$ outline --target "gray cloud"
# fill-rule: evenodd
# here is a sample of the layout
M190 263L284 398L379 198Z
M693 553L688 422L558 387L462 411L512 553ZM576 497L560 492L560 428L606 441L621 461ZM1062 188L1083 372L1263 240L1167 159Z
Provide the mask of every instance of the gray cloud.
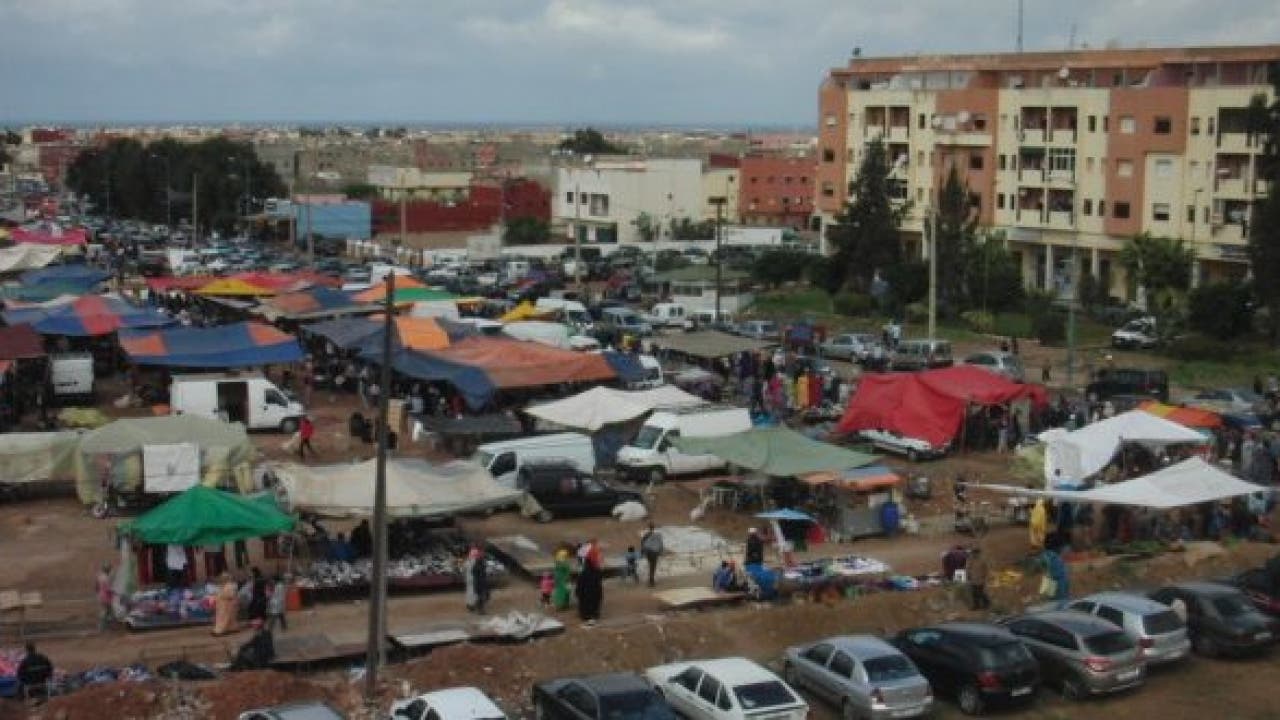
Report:
M328 0L0 0L0 121L110 122L115 121L270 122L274 121L703 123L728 125L813 124L816 86L827 68L841 64L856 45L868 55L1007 50L1014 46L1014 0L901 0L896 3L864 0ZM1231 0L1214 7L1199 0L1027 0L1026 48L1063 49L1074 32L1077 43L1151 45L1277 42L1280 22L1273 0Z

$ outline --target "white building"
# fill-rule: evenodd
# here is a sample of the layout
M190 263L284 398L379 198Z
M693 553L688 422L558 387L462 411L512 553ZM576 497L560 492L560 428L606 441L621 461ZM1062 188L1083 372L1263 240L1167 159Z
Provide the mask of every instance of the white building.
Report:
M576 233L583 243L634 243L646 240L640 229L645 220L658 232L649 240L669 239L671 222L683 218L699 221L703 216L705 203L701 159L633 159L604 157L557 168L552 221L567 228L567 238L572 240Z
M377 188L380 197L387 200L398 200L403 196L408 200L427 200L439 202L461 202L466 199L473 178L470 172L425 172L413 167L401 167L375 164L368 167L367 182Z

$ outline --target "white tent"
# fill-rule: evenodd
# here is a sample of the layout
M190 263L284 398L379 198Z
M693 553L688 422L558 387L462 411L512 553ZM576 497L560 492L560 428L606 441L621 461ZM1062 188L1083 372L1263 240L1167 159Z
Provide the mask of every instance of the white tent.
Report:
M535 417L565 427L595 432L605 425L633 420L659 407L683 407L699 405L705 401L674 386L662 386L647 390L627 391L601 387L595 387L571 397L527 408L526 412Z
M17 272L45 267L58 258L62 251L61 247L57 246L28 244L21 244L0 249L0 273Z
M386 494L388 515L392 517L438 517L517 505L524 493L499 486L487 471L471 463L460 461L438 464L419 459L388 459ZM285 489L290 507L329 517L361 517L373 515L375 460L361 463L321 466L284 465L276 469L276 474Z
M1163 510L1221 500L1262 491L1262 487L1243 481L1196 456L1141 477L1119 483L1082 491L1056 490L1036 490L1003 485L980 485L985 489L1070 502L1125 505Z
M1044 469L1047 487L1051 488L1060 469L1062 480L1078 483L1100 471L1110 463L1124 442L1132 442L1156 448L1167 445L1192 443L1203 444L1206 438L1200 433L1179 424L1142 411L1134 410L1088 425L1069 433L1059 429L1053 429L1040 434L1039 439L1046 445Z
M572 349L571 332L567 326L554 322L529 320L506 323L502 329L503 333L517 340L530 341L562 349Z

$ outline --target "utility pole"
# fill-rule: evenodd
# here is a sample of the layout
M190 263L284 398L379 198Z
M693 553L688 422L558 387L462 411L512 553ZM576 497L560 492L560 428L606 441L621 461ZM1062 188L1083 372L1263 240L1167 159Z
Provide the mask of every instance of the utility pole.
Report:
M937 286L937 235L936 212L929 210L925 234L927 238L929 260L928 265L928 339L936 338Z
M402 249L407 246L407 207L406 200L407 190L403 190L400 196L399 211L399 244Z
M575 254L574 272L575 286L581 295L583 294L582 283L581 227L580 225L581 211L581 192L579 183L575 183L574 201L575 209L575 222L573 226Z
M1023 53L1024 19L1024 0L1018 0L1017 5L1017 22L1016 45L1016 52Z
M716 207L716 227L715 231L716 249L716 261L715 316L713 322L718 323L722 322L721 311L722 279L723 256L722 252L723 226L723 217L724 207L727 201L727 197L720 196L711 198L710 202Z
M193 172L192 193L192 216L191 220L192 232L192 241L193 247L198 242L199 236L198 229L199 225L198 220L198 207L199 187L198 183L199 177L198 173Z
M386 468L389 433L388 414L391 377L392 336L394 329L394 316L395 272L387 274L384 304L384 329L378 415L377 448L372 526L372 564L364 697L366 704L372 707L377 703L378 672L383 660L386 620L386 581L387 547L386 512Z
M1071 276L1071 290L1068 300L1067 351L1066 385L1068 390L1074 389L1074 371L1076 344L1076 306L1079 299L1079 288L1080 272L1078 252L1078 241L1079 235L1078 231L1072 235Z

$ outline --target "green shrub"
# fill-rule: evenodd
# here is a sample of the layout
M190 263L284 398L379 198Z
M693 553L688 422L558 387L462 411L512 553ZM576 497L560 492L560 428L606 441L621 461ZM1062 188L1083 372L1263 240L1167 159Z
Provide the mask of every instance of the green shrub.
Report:
M1031 322L1032 333L1044 346L1061 346L1066 338L1066 318L1062 313L1050 311L1038 314L1032 317Z
M1188 323L1195 331L1223 340L1229 340L1248 333L1252 329L1254 304L1250 287L1241 284L1213 283L1192 290L1189 297L1189 312Z
M834 309L836 313L849 317L856 317L870 314L874 306L874 301L870 296L860 293L846 292L835 296L834 301Z
M928 319L928 306L924 303L915 302L905 306L906 321L914 323L923 322Z
M961 317L973 331L981 333L991 333L994 329L996 324L994 315L988 312L976 310L972 310L961 313Z
M1166 350L1167 354L1174 359L1185 362L1198 361L1219 361L1232 355L1236 351L1230 344L1209 336L1197 333L1190 333L1169 343Z

